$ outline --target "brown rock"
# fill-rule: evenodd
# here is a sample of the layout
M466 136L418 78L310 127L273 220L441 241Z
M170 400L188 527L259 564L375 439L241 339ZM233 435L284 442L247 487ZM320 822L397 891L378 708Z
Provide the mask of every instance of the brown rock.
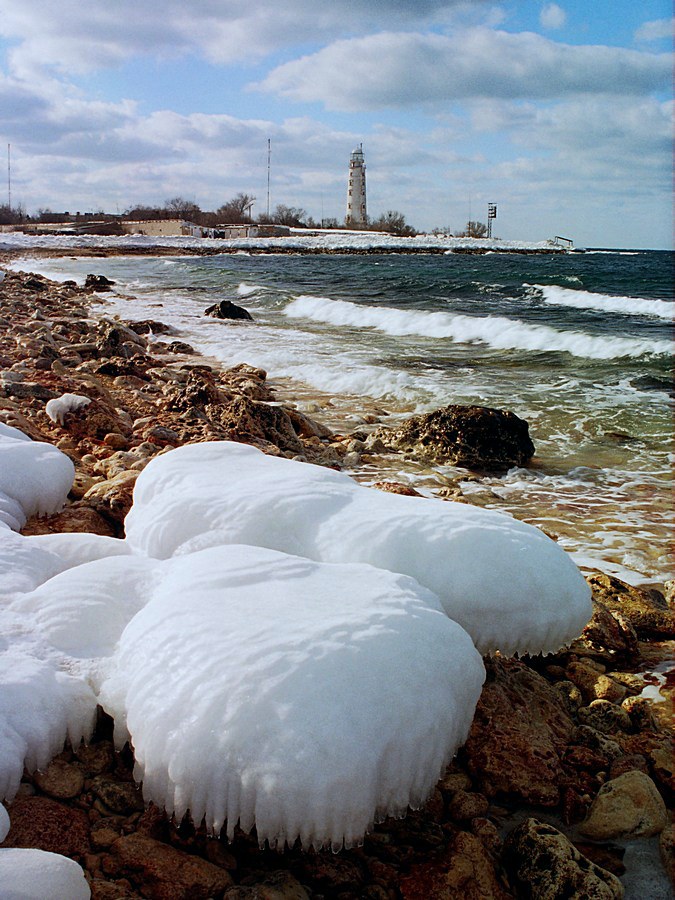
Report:
M32 535L58 533L66 532L71 533L89 533L114 537L118 536L117 531L110 519L92 507L85 501L77 501L59 513L39 518L33 518L28 521L22 530L23 535Z
M588 707L581 708L578 713L579 722L592 727L605 734L617 734L623 732L629 732L632 728L632 723L629 715L624 709L605 700L593 700Z
M222 892L233 884L231 876L225 871L202 859L140 834L132 834L119 838L112 846L113 864L121 874L125 874L135 882L142 885L142 895L165 900L204 900Z
M551 806L558 804L563 773L561 758L574 731L573 722L559 694L546 680L518 660L495 658L486 661L488 674L465 747L468 769L488 797L503 794L519 798L529 803Z
M469 824L472 833L478 837L489 852L496 856L502 851L502 841L497 827L490 819L481 816L471 820Z
M465 791L470 790L472 782L469 776L464 772L458 772L450 771L446 773L438 784L439 788L443 794L452 795L459 791Z
M133 488L139 473L138 471L124 471L105 481L100 482L91 487L85 495L84 500L112 522L122 524L131 507L133 500Z
M443 857L433 862L413 865L409 873L400 879L399 890L404 900L459 900L506 900L514 896L500 883L492 858L479 838L472 834L459 831L453 834L448 843L447 850Z
M79 861L89 852L89 822L86 814L81 810L72 808L45 797L34 796L15 801L10 807L11 829L2 847L34 848L64 855Z
M485 816L489 808L489 803L486 797L482 794L460 790L456 792L448 804L447 810L450 817L455 821L464 821Z
M223 900L310 900L310 896L302 885L289 872L282 870L270 874L262 880L249 886L242 885L230 888L223 893Z
M104 444L114 450L124 450L128 448L129 444L128 439L122 434L118 432L110 432L104 436L103 441Z
M264 441L274 444L283 451L298 454L303 453L303 446L296 433L287 412L282 407L252 400L242 395L234 398L228 403L216 408L209 406L206 411L222 427L230 430L234 439L248 442Z
M612 612L619 613L629 621L640 639L671 639L675 637L675 615L661 592L653 589L646 590L629 585L610 575L596 573L586 578L593 591L593 597Z
M600 841L611 840L621 837L638 837L659 834L667 824L667 811L663 800L651 778L640 771L633 770L607 782L601 788L592 804L586 819L579 827L579 831L588 838Z
M132 782L127 782L116 780L102 776L97 776L92 782L90 789L105 805L112 813L127 814L144 809L144 803L139 786Z
M58 759L54 759L44 772L36 772L33 778L34 782L42 792L55 799L72 799L80 793L84 785L84 776L81 768Z
M507 838L504 849L504 861L519 897L541 900L564 897L573 900L620 900L624 895L624 889L617 877L586 859L563 834L553 827L531 818L521 823Z
M621 702L626 697L627 691L626 687L617 682L609 676L603 674L598 676L594 689L596 698L607 700L614 703Z
M377 429L374 436L382 440L385 445L393 449L408 451L423 459L485 471L504 471L513 466L525 466L534 454L535 448L529 436L528 424L511 412L486 407L450 405L430 413L411 417L398 427Z
M645 698L634 696L626 698L621 704L622 708L627 712L634 728L639 731L653 731L658 730L652 709L652 704Z
M422 497L423 495L410 486L399 482L380 481L382 482L376 482L371 486L382 491L408 496Z
M137 893L127 886L120 882L111 882L98 879L94 879L90 882L91 894L91 900L142 900L141 895Z
M108 433L125 433L127 430L122 420L116 410L109 406L102 400L92 399L90 403L77 409L72 410L66 413L63 418L62 426L74 439L79 440L86 438L91 438L102 441Z
M579 689L585 702L588 703L597 698L596 693L596 686L600 677L600 673L594 667L583 661L572 660L568 665L565 672L567 678L575 684Z
M581 638L573 642L570 648L575 653L588 654L599 656L613 663L618 659L628 661L635 659L639 656L639 648L637 634L626 618L618 612L614 613L603 604L592 599L593 616L583 630Z
M154 425L144 431L143 434L144 440L159 446L177 446L181 443L181 439L176 431L165 426L158 425Z
M81 763L89 776L99 775L108 770L112 767L114 756L113 744L109 741L100 741L96 743L87 744L81 743L74 751L77 758Z
M637 770L649 775L647 762L643 754L633 753L623 755L612 761L609 768L609 775L610 779L614 779L625 773L633 770Z

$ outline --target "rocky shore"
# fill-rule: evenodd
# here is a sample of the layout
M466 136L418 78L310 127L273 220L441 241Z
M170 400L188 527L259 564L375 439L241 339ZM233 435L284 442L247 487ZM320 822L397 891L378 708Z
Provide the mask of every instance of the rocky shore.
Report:
M259 848L255 835L238 833L233 843L209 836L195 823L170 821L160 808L144 805L140 788L133 783L133 750L114 751L110 719L102 712L91 744L65 748L44 772L26 773L17 797L8 805L12 826L3 847L36 847L70 856L83 866L94 898L214 898L418 900L569 897L618 898L623 896L668 897L673 842L668 825L673 802L671 737L672 688L656 671L672 654L675 631L671 591L639 590L601 573L589 578L594 596L594 617L576 642L553 656L515 660L498 656L486 661L488 676L468 740L424 808L378 825L360 848L339 853ZM275 392L265 372L244 363L224 371L210 364L160 321L131 322L91 315L91 303L109 286L103 276L91 275L84 287L56 283L29 273L6 272L0 286L0 421L19 429L33 439L55 444L73 460L77 473L67 506L57 515L28 521L24 534L77 531L122 537L136 477L152 457L189 442L227 439L253 444L267 452L336 468L368 462L370 452L387 452L381 435L370 441L361 433L336 433ZM409 453L430 423L394 436ZM49 403L69 394L87 400L63 405ZM387 481L384 490L404 489Z

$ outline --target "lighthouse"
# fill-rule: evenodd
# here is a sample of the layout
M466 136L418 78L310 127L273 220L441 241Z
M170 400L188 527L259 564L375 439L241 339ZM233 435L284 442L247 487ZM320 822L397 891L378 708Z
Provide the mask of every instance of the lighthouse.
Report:
M349 166L348 192L347 201L346 222L347 226L363 226L367 225L366 202L365 161L362 144L360 144L351 154Z

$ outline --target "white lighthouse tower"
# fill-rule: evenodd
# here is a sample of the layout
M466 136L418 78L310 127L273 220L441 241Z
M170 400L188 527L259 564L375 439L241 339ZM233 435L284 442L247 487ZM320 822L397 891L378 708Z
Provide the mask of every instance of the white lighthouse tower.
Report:
M365 162L362 143L353 151L350 158L347 201L346 222L347 226L363 226L367 225L366 200Z

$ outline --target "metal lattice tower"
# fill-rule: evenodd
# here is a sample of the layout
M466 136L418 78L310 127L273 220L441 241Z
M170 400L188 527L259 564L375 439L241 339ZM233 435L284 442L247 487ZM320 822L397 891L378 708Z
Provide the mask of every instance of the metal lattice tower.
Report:
M366 169L362 144L360 144L352 153L350 158L347 201L346 224L353 226L365 226L367 222L366 201L366 184L365 173Z

